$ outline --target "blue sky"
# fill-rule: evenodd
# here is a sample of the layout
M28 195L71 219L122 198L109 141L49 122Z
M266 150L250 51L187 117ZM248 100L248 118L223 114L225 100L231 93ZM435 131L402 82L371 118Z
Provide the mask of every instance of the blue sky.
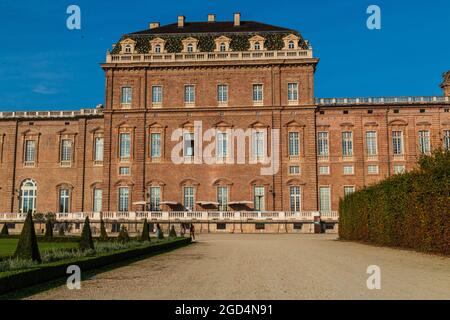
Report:
M241 12L243 20L255 20L299 30L313 45L315 56L320 58L315 84L316 97L390 96L395 95L441 95L440 82L442 72L450 69L450 44L449 38L450 13L450 1L446 0L389 0L366 1L362 0L289 0L266 1L242 0L176 0L168 1L130 0L126 1L84 0L65 1L61 0L0 0L0 38L3 42L0 47L0 111L15 110L38 110L90 108L104 101L104 76L99 64L105 60L105 51L125 33L146 29L149 21L159 21L163 24L175 22L177 15L185 15L188 21L205 21L208 13L215 13L218 20L231 20L234 12ZM82 16L82 30L71 31L66 28L66 8L72 4L80 5ZM372 4L380 5L382 17L382 30L369 30L366 26L366 8Z

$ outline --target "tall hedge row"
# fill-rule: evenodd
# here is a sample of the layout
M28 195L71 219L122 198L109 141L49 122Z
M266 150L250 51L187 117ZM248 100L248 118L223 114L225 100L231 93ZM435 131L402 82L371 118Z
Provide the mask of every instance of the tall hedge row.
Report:
M347 196L340 203L340 215L339 230L340 238L347 240L356 240L365 241L387 246L395 246L411 248L423 251L450 254L450 152L439 150L430 155L420 158L418 169L404 174L394 176L379 183Z

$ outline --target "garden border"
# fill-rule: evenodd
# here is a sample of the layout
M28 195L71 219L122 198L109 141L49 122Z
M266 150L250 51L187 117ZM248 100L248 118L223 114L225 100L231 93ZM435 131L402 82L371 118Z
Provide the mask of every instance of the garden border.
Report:
M79 266L82 272L106 266L112 264L139 257L151 254L158 254L185 246L191 244L191 238L184 238L158 244L152 243L148 246L142 248L127 249L92 257L84 257L80 259L65 260L47 264L30 269L8 272L0 275L0 296L13 291L22 289L68 276L67 271L68 266L73 265Z

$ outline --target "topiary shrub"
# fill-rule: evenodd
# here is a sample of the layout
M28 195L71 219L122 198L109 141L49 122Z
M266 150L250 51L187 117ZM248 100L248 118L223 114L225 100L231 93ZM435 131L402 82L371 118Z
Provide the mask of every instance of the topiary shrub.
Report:
M117 241L121 243L126 243L130 241L130 238L127 230L125 226L122 226L119 234L117 238Z
M49 241L53 240L53 224L51 220L47 218L45 230L44 240Z
M103 219L101 219L100 222L100 234L99 241L105 242L109 240L109 239Z
M148 219L144 219L143 226L142 234L140 240L143 241L150 241L149 230L149 226L147 220Z
M0 233L1 236L9 236L9 233L7 224L5 223L2 228L1 232Z
M169 238L177 238L177 234L175 228L174 224L173 226L172 224L169 234Z
M16 258L27 260L32 260L40 263L42 262L41 257L39 251L37 240L35 232L34 224L31 211L29 211L26 218L19 240L14 256Z
M94 245L92 237L92 234L90 226L89 217L86 217L83 228L79 245L80 250L94 250Z

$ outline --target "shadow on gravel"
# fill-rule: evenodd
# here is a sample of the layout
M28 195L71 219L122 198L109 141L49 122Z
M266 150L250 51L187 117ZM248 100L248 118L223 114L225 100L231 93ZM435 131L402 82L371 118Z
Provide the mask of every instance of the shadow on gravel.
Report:
M37 294L65 285L67 280L66 278L61 278L47 283L34 286L28 288L13 292L0 296L0 300L17 300L24 299ZM186 247L186 245L180 247L160 252L155 252L151 254L145 255L114 264L104 267L82 273L82 281L90 280L99 274L132 264L139 261L155 256L170 252ZM193 242L189 245L196 245L198 242Z

